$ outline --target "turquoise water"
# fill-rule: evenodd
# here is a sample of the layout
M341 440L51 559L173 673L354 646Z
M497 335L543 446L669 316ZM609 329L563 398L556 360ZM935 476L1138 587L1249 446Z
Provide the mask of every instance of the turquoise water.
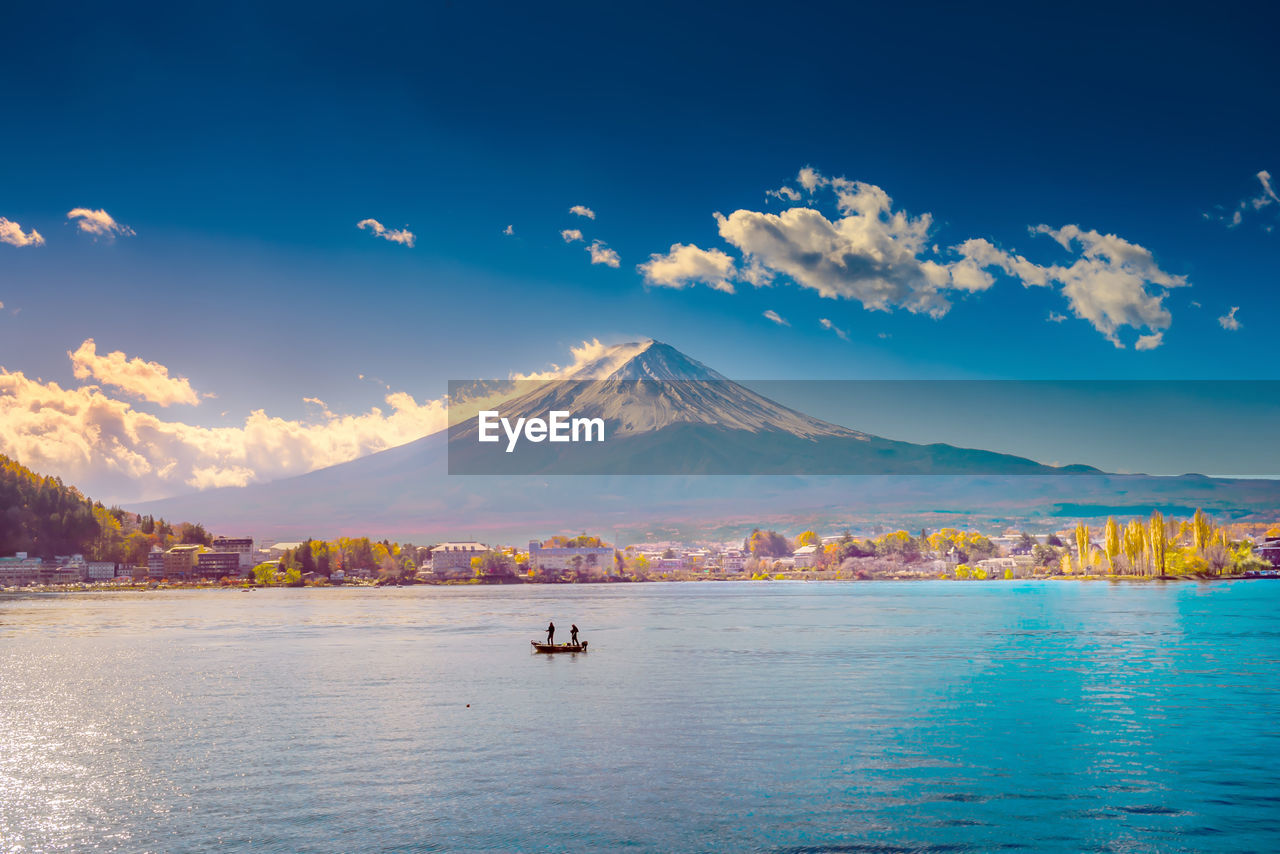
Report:
M1280 851L1280 583L1150 584L942 583L772 583L184 592L50 596L0 600L0 851L383 851L558 850L859 852L1032 850L1137 851ZM564 634L575 621L591 644L585 656L532 656L528 645L551 618Z

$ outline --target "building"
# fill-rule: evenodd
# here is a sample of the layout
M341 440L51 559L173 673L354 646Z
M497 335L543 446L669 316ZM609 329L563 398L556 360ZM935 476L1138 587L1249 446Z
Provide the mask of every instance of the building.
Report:
M147 563L147 574L149 578L154 579L165 578L165 553L157 547L149 553Z
M794 564L796 568L812 568L817 564L819 556L820 547L815 545L807 545L796 549L793 555Z
M195 572L196 576L203 579L219 579L225 577L238 577L241 572L243 553L225 552L210 551L197 554Z
M234 553L238 555L240 569L251 569L254 565L254 540L250 538L239 538L215 537L212 542L212 550L216 553Z
M179 545L171 548L163 554L163 577L170 579L187 579L194 576L198 556L204 547L200 545Z
M468 578L474 575L471 560L490 550L486 545L476 542L446 542L433 546L431 556L431 572L439 578Z
M44 565L42 559L29 557L27 552L18 552L12 557L0 558L0 585L7 586L15 586L28 584L38 581Z
M722 558L722 567L725 572L743 572L748 556L742 549L729 549L724 554Z
M613 571L614 551L613 546L603 547L562 547L544 548L537 540L529 542L529 566L533 568L554 571L578 570L601 573L609 573Z
M86 563L85 575L85 579L89 581L100 581L113 579L116 575L116 564L112 561L90 561Z
M1019 564L1013 557L998 557L978 561L977 566L985 570L988 579L993 580L1017 577Z
M1258 557L1268 561L1275 567L1280 568L1280 538L1268 538L1255 547L1255 552Z

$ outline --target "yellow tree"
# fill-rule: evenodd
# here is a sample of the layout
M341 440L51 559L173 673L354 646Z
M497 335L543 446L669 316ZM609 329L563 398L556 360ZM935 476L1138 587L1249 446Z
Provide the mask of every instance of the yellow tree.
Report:
M1212 523L1199 507L1194 513L1191 524L1192 539L1195 551L1199 554L1203 554L1206 548L1212 541L1214 532Z
M1108 561L1109 573L1115 574L1115 560L1121 549L1121 537L1119 527L1115 517L1109 517L1105 527L1105 553Z
M1163 516L1157 509L1153 513L1149 523L1149 544L1152 563L1152 571L1154 575L1165 575L1167 568L1168 544L1168 533Z
M1145 574L1145 569L1141 565L1145 549L1145 526L1137 519L1131 519L1125 528L1122 546L1124 554L1130 565L1130 570L1136 574Z
M797 536L795 543L797 548L812 545L820 545L821 539L815 531L807 530Z
M1090 561L1090 532L1088 526L1082 522L1077 524L1075 535L1077 547L1077 556L1079 568L1082 574L1086 572Z

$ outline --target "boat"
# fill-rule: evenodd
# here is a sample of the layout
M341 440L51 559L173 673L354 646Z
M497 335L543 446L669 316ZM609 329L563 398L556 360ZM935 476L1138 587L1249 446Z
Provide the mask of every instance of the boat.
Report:
M535 653L574 653L587 651L588 641L585 640L577 644L566 643L560 644L552 644L540 643L536 641L530 641Z

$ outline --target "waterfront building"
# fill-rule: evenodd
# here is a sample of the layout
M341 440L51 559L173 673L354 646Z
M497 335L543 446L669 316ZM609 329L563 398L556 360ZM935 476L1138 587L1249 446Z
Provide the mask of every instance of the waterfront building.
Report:
M614 552L613 547L557 547L545 548L535 539L529 542L529 567L551 571L580 570L595 574L606 574L613 572Z
M470 542L446 542L433 546L431 554L431 572L439 578L468 578L474 575L471 562L473 557L478 557L490 549L480 542L468 541Z
M238 565L240 569L251 569L254 565L254 540L250 537L239 538L215 537L212 542L212 550L216 553L234 553L238 555Z

